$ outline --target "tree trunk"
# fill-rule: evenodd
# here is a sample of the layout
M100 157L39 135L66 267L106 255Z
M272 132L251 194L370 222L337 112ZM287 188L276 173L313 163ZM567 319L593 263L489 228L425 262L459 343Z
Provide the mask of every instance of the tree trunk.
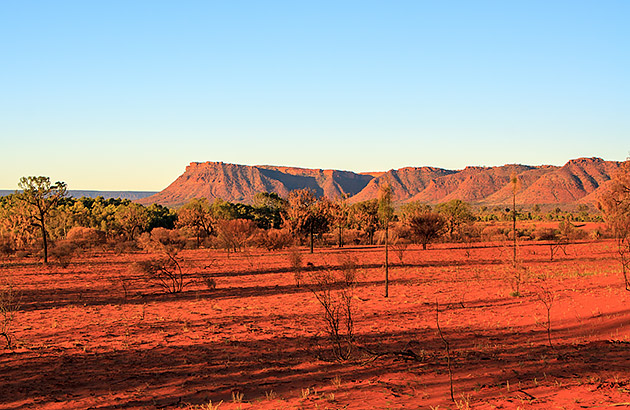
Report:
M386 224L385 231L385 297L388 298L389 279L388 270L388 227Z
M310 231L310 252L312 255L314 248L314 237L313 228L311 224Z
M40 224L42 232L43 243L44 255L44 264L48 264L48 248L47 237L44 219L44 216L42 215L40 220L41 224Z
M516 266L517 254L517 243L516 224L516 217L517 217L515 205L515 193L516 191L514 189L513 198L513 265Z
M339 225L338 236L338 240L339 248L342 248L343 246L342 225Z

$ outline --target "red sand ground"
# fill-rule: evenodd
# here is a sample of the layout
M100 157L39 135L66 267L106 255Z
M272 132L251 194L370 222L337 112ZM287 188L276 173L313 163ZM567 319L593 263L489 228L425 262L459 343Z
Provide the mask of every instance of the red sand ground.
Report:
M140 278L128 281L129 295L125 298L121 277L132 278L130 262L152 257L144 253L125 255L87 252L65 269L57 266L43 267L32 260L8 260L0 266L0 275L11 275L21 292L21 307L11 327L17 346L12 350L0 348L0 408L74 409L155 408L210 409L221 402L219 409L402 409L520 409L619 408L630 405L630 292L624 291L613 241L571 244L550 263L548 245L531 242L521 244L519 254L527 268L520 298L512 296L508 261L512 251L503 244L437 245L425 251L417 247L407 248L401 262L392 250L390 298L383 298L383 248L371 247L320 250L303 256L317 270L338 268L343 258L353 258L360 266L358 287L354 295L357 344L383 355L375 357L360 349L350 361L332 361L318 302L308 288L295 286L287 252L248 251L227 258L224 252L212 250L182 251L190 284L180 294L164 294ZM436 328L436 299L440 305L439 322L446 340L450 343L455 403L450 400L446 352ZM538 297L541 288L550 290L555 298L551 310L551 348L547 340L545 307ZM218 288L209 291L200 280L200 273L214 273ZM535 279L546 274L545 282Z

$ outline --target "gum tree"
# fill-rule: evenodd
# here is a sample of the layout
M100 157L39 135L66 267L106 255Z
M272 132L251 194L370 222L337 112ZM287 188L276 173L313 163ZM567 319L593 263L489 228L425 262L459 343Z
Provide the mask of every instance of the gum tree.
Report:
M48 263L47 219L49 214L58 204L61 198L65 197L67 190L66 183L58 181L51 185L49 177L41 176L30 176L20 178L18 186L22 192L16 195L26 206L32 224L40 229L42 237L44 254L44 264Z
M200 239L202 235L209 237L214 231L215 219L210 205L207 198L195 198L190 201L179 209L177 224L181 227L183 226L188 227L194 230L196 234L196 240L197 248L199 248L201 243Z
M606 221L613 230L617 243L617 248L619 257L622 267L622 273L626 290L630 291L630 281L628 277L630 270L630 159L628 159L622 165L617 173L612 180L608 190L600 198L599 208L603 211Z
M392 190L390 185L386 184L381 186L379 190L378 205L378 215L379 221L385 232L385 297L389 297L389 272L388 259L389 237L389 224L394 218L394 210L392 204Z

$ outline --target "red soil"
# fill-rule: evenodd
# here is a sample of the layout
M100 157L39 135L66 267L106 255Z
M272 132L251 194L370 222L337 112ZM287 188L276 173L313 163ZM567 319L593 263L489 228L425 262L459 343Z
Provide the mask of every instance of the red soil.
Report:
M527 268L519 297L511 296L509 265L510 249L501 244L439 245L425 251L413 246L404 251L401 265L397 252L391 251L390 298L383 298L383 248L372 247L318 250L303 257L315 270L339 268L341 254L355 259L361 267L354 300L356 341L359 346L382 355L375 357L360 349L350 361L332 361L317 299L307 288L295 286L287 252L250 251L226 258L226 253L212 250L183 251L186 267L191 276L184 293L169 295L134 276L125 299L121 277L131 279L130 262L151 257L142 253L127 255L86 253L65 269L53 266L45 269L31 260L9 260L0 266L0 274L11 276L21 292L21 307L10 327L17 342L14 350L0 349L0 409L208 408L221 402L220 409L313 409L477 408L482 409L617 408L630 403L630 355L629 294L623 287L613 242L571 244L550 263L548 245L530 242L522 245L518 252ZM446 353L436 328L436 300L439 304L439 324L451 350L455 404L451 401ZM548 341L545 308L537 296L546 288L555 296L551 311L551 348ZM213 272L218 288L209 291L199 278L202 272ZM232 402L242 392L242 403Z

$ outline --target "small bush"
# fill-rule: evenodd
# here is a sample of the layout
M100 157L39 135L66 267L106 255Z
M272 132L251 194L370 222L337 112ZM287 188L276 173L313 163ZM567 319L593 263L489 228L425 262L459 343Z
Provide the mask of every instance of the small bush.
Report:
M550 241L555 240L557 239L559 235L559 231L557 229L549 228L539 228L534 231L533 235L536 240L545 241Z
M70 229L66 235L66 239L73 242L77 247L88 248L103 244L106 242L106 236L105 232L92 228L82 227L78 226Z
M146 277L149 281L158 285L168 293L178 293L182 291L185 284L184 279L184 275L180 263L172 256L168 256L145 261L135 262L132 269L136 272Z
M501 228L496 226L487 226L482 229L480 234L482 240L487 241L503 241L507 239Z
M257 238L257 245L263 247L270 251L284 249L293 245L293 238L291 234L287 230L283 229L269 229L265 231L261 231Z
M183 290L185 283L185 276L179 259L177 256L178 251L184 247L185 241L177 231L160 228L155 228L149 233L144 233L139 237L138 242L143 249L149 252L156 253L161 255L155 258L135 263L133 269L143 275L151 282L155 283L169 293L178 293Z
M151 240L156 241L165 246L172 247L176 249L183 249L186 244L186 240L179 230L171 230L159 227L153 229L150 233L146 233L141 236L138 241L141 247L145 249L146 245L143 241Z
M217 285L216 279L210 274L203 274L202 277L202 281L208 290L212 290L216 289Z
M136 252L140 250L136 241L130 240L126 240L121 237L107 241L107 243L110 249L112 249L114 253L118 255Z
M297 248L293 248L287 255L290 268L294 274L294 279L297 287L299 287L301 281L303 269L303 258L301 254Z
M352 355L355 346L354 329L354 291L356 287L357 265L355 261L346 257L342 257L340 270L336 271L328 269L319 270L310 272L308 286L322 307L325 326L331 345L334 358L340 360L348 360Z
M53 245L49 251L50 256L57 261L60 266L65 269L69 266L77 251L79 247L72 241L67 239L58 241Z

